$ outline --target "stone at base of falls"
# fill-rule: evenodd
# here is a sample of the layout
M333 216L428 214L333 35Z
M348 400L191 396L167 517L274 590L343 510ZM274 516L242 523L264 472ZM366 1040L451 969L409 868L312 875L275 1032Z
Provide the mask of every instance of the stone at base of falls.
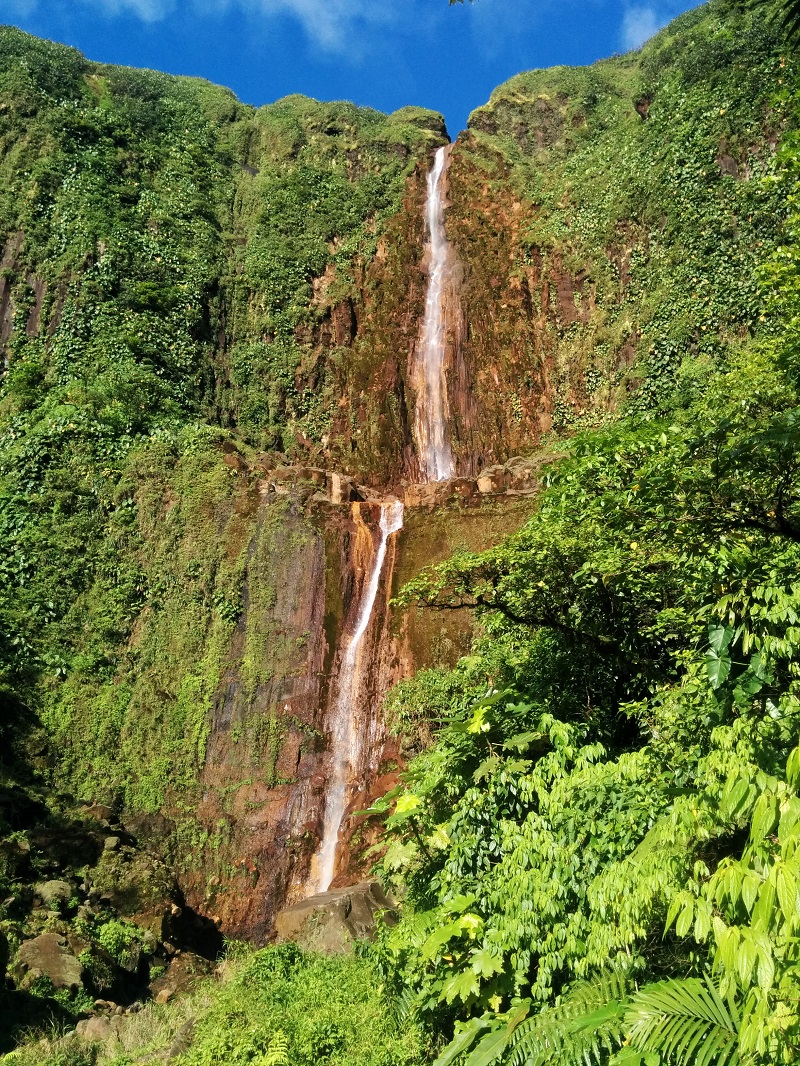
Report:
M19 988L26 989L39 978L47 978L56 989L78 990L82 985L83 965L70 949L65 938L54 932L48 932L23 943L17 953L13 969L14 978Z
M378 918L381 914L386 924L395 924L397 917L378 882L371 881L314 895L281 911L277 916L275 924L278 941L293 941L306 950L321 952L325 954L339 954L351 952L355 941L374 938Z

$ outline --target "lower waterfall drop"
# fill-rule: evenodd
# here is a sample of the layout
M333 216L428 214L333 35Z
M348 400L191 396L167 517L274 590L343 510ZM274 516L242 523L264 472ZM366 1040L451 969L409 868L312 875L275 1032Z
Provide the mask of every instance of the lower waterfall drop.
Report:
M454 464L448 433L447 421L449 412L445 366L447 343L446 319L444 307L446 288L451 279L453 254L444 226L444 183L448 146L442 146L437 150L433 167L427 178L426 218L429 241L429 276L423 325L414 370L414 382L416 391L415 434L419 464L424 481L441 481L454 477Z
M367 713L358 714L364 664L360 655L361 644L371 619L387 551L388 538L402 528L404 507L399 501L381 504L380 540L372 562L369 578L364 587L359 605L356 625L341 659L336 686L336 696L331 727L332 768L327 788L322 840L312 868L312 887L315 892L326 892L335 877L338 839L341 826L348 803L348 784L361 767L369 725ZM353 504L357 520L361 521L360 504Z

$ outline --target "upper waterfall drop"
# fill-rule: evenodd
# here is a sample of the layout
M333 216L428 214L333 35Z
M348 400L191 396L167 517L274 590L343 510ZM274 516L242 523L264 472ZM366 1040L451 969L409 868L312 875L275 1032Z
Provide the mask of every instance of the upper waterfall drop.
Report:
M398 501L381 504L380 538L358 606L356 624L340 663L331 726L332 767L327 790L322 841L312 869L312 887L315 892L325 892L330 886L336 873L336 856L339 833L349 799L348 787L362 768L369 738L372 715L360 699L364 667L371 665L363 662L360 654L362 642L371 620L386 556L389 537L403 527L404 505ZM353 507L356 521L362 529L367 530L360 512L360 506L357 502Z
M419 462L423 479L429 481L445 480L454 476L454 463L449 439L447 422L449 411L445 371L446 343L446 328L444 308L445 288L450 276L452 252L444 227L444 180L449 146L444 145L437 150L433 167L427 179L426 220L428 233L429 263L429 276L423 325L415 368L416 401L415 414L415 435Z

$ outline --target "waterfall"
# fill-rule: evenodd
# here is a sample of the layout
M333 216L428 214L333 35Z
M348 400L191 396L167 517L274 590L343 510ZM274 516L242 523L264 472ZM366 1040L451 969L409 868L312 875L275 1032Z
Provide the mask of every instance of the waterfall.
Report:
M445 234L443 182L447 159L447 145L437 149L434 165L427 178L426 219L429 243L429 276L424 318L414 376L416 389L415 430L418 457L424 481L438 481L451 478L455 472L447 430L448 402L445 372L446 338L444 299L447 283L450 279L451 247Z
M403 505L397 501L381 505L380 538L373 555L372 537L363 520L358 502L352 506L358 533L369 538L370 570L358 603L356 622L342 655L330 702L331 765L327 783L321 846L313 860L309 888L313 892L326 892L334 880L340 829L355 788L366 769L365 763L375 734L376 716L364 688L374 663L369 655L363 655L363 640L369 629L386 555L389 537L403 526ZM429 275L424 317L413 370L416 398L414 431L421 474L424 481L441 481L454 477L454 463L448 435L447 421L449 412L445 371L447 340L445 305L448 287L452 282L453 254L444 229L444 177L447 161L447 146L437 149L434 165L427 178L426 219L428 238Z
M360 697L365 672L371 664L361 657L362 643L371 619L387 551L388 538L403 526L403 504L398 501L381 504L380 539L372 560L370 572L359 602L355 627L340 662L331 726L332 767L328 780L321 846L315 858L312 875L313 891L325 892L335 877L336 855L340 827L349 801L348 788L363 766L366 744L370 734L370 713L359 715L363 702ZM353 505L356 522L365 529L358 503Z

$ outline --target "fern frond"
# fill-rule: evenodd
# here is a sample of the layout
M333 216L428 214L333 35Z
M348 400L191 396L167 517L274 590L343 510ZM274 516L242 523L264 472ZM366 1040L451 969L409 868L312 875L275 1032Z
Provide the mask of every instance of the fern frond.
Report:
M405 985L401 990L394 995L385 994L384 999L390 1016L394 1023L399 1027L411 1019L415 1011L417 999L413 991Z
M559 1004L523 1021L516 1029L510 1041L511 1053L507 1062L512 1066L588 1066L614 1051L621 1044L628 984L624 976L608 972L591 981L580 982L569 989Z
M270 1042L269 1047L260 1061L259 1066L289 1066L289 1042L287 1037L281 1030L275 1033Z
M681 1066L741 1066L738 1045L740 1018L733 998L723 999L713 982L707 978L671 979L648 986L633 995L625 1015L625 1030L630 1045L642 1052L655 1052L666 1062Z

